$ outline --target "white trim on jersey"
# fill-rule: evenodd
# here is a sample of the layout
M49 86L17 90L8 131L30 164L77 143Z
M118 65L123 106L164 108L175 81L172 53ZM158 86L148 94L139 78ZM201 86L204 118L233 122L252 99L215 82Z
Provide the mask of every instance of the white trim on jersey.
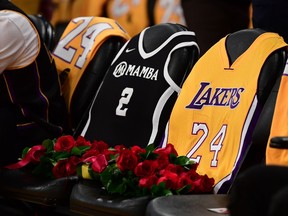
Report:
M288 73L288 61L287 59L286 64L284 70L283 75L286 75L287 77Z
M150 144L154 143L158 130L159 123L159 119L161 115L163 108L167 101L173 93L174 91L170 86L162 95L158 101L158 102L155 108L152 119L152 131L148 144Z
M240 143L238 153L233 167L229 175L224 178L217 183L214 187L214 193L218 193L218 192L221 187L225 182L230 180L232 176L233 171L235 170L236 166L239 166L239 162L238 164L239 158L242 154L243 156L242 151L244 143L247 133L249 126L254 115L255 111L257 107L258 101L257 96L256 94L251 105L251 108L250 108L242 130Z
M168 67L170 62L171 56L174 51L180 48L192 46L196 46L199 52L199 48L196 42L192 41L190 42L185 42L177 44L170 52L166 60L164 67L164 77L167 82L173 89L175 91L178 93L180 92L181 88L181 87L177 85L169 75ZM185 34L176 34L179 35L187 35Z
M140 33L138 47L139 52L140 56L144 59L151 58L149 57L153 56L165 47L171 40L180 35L188 35L195 36L195 33L191 31L178 32L170 36L170 37L154 50L148 53L147 51L146 53L143 47L143 42L145 31L150 27L146 28ZM197 48L199 49L198 45Z

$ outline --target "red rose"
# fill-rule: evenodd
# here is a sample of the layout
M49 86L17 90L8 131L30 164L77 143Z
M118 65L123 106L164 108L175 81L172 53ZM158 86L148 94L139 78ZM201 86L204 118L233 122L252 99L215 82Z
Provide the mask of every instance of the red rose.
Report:
M195 189L194 187L194 192L199 193L205 193L212 192L213 186L215 182L213 178L209 178L206 174L203 176L199 176L199 178L195 181L193 182Z
M96 172L96 173L100 173L107 167L108 163L105 156L106 155L100 154L96 156L95 155L94 160L92 164L92 170Z
M113 150L106 149L101 153L104 154L107 160L109 161L111 159L111 155L116 155L117 153L117 152Z
M131 150L133 153L134 154L138 156L138 155L143 153L144 155L146 153L146 149L144 149L138 146L133 146L132 145Z
M192 169L187 172L186 173L187 177L188 177L193 181L194 181L198 180L200 175L198 175L200 174L195 171L197 170Z
M37 145L32 147L31 147L29 151L27 153L25 157L25 158L29 158L29 161L32 162L38 162L40 161L40 157L45 155L46 149L43 145Z
M106 151L109 147L108 144L103 141L93 141L92 144L91 149L93 149L98 150L101 154L105 149Z
M162 152L157 152L158 154L157 160L158 162L158 169L164 169L168 166L170 162L169 159L169 155L166 154Z
M158 148L153 151L156 153L160 153L158 154L163 153L167 155L172 154L173 154L177 156L178 156L178 154L173 145L171 144L167 144L166 147L162 148Z
M178 186L179 179L178 175L175 173L173 173L168 171L164 173L164 175L159 178L157 182L157 185L162 182L164 182L167 189L172 189L176 190L179 189L179 184Z
M184 168L182 166L173 164L168 164L163 171L160 172L160 173L162 176L161 172L167 172L167 171L175 173L178 175L180 175L183 171L184 173Z
M91 145L90 141L88 141L82 136L78 136L75 142L76 142L75 145L78 146L91 146Z
M95 156L99 154L99 151L95 149L90 149L88 150L82 155L81 159L84 161L88 158Z
M190 189L191 192L194 191L195 187L195 185L194 185L192 180L191 180L189 175L186 174L188 173L183 172L180 176L178 183L180 189L181 188L187 185L189 185L191 186Z
M54 149L56 151L63 151L70 152L72 148L76 145L76 143L73 137L74 136L68 135L64 136L62 136L58 138L55 144Z
M59 160L55 166L53 167L52 172L54 177L56 178L60 178L73 175L76 174L76 168L77 166L80 162L79 158L75 157L76 156L72 156L68 159Z
M155 186L158 180L158 177L156 175L152 175L150 176L141 178L139 181L138 187L139 186L141 188L146 188L151 189L151 188L154 184Z
M122 150L127 149L124 145L116 145L114 148L117 153L121 152Z
M142 162L138 163L134 170L135 175L139 177L143 177L152 175L155 171L157 169L158 165L157 161L151 160L146 160Z
M130 170L134 170L138 162L138 160L137 156L133 154L131 150L127 149L123 149L125 150L121 150L118 157L116 162L118 167L121 171Z

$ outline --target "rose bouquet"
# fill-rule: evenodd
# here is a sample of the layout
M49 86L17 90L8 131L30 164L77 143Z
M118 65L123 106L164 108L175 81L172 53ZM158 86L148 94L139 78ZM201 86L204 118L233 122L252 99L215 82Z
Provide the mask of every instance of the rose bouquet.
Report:
M97 181L104 187L109 194L115 194L127 196L140 196L149 195L154 197L158 196L178 194L203 193L209 193L213 191L214 179L204 175L197 174L197 164L193 162L187 157L178 155L172 144L168 144L165 148L156 148L152 145L142 148L138 146L126 147L123 145L118 145L114 147L110 147L105 142L99 141L95 141L91 142L80 136L76 139L69 135L52 140L46 140L40 145L35 146L23 149L22 159L17 163L9 166L6 168L19 168L30 164L33 168L33 173L39 175L51 178L59 178L67 176L76 175L82 178Z

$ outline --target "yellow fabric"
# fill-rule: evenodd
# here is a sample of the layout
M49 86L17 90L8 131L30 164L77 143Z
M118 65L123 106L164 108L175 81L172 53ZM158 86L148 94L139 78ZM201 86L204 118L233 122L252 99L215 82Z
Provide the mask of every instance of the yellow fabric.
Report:
M178 23L184 25L186 25L186 20L185 22L184 14L181 3L181 0L156 0L155 6L154 9L155 24L164 23Z
M74 0L73 2L73 6L71 7L72 11L71 14L72 18L78 17L81 16L102 16L103 12L103 7L107 0Z
M71 10L70 6L71 2L70 0L55 0L56 7L53 12L52 18L50 22L53 26L56 26L57 23L62 22L68 22L72 19Z
M279 165L288 166L288 149L282 149L272 148L269 146L270 140L271 138L279 136L288 136L288 96L287 98L288 90L288 69L286 64L285 72L284 70L279 90L277 97L275 109L271 127L270 136L268 140L268 142L266 150L266 163L269 165Z
M54 10L53 15L51 22L53 26L60 22L70 22L73 18L85 16L102 16L103 12L103 8L105 3L107 0L54 0L57 5L56 9Z
M11 2L24 11L25 13L30 14L37 14L39 9L40 0L12 0Z
M275 50L286 45L281 37L276 34L270 33L265 33L258 37L249 49L236 59L229 69L229 64L225 46L225 42L226 38L223 38L201 57L192 70L185 82L178 98L172 111L169 125L168 138L168 142L173 144L180 155L187 155L192 158L199 158L200 163L198 169L199 173L203 174L207 174L215 179L215 185L229 175L233 169L243 143L241 136L245 135L244 123L249 123L247 116L248 112L253 111L250 107L255 97L258 77L262 66L267 56ZM201 84L204 90L200 93ZM219 97L211 98L219 93ZM201 109L200 105L206 102Z
M107 2L107 17L111 18L112 19L117 20L120 24L129 34L129 35L133 36L139 33L146 27L149 25L148 10L148 0L133 1L131 0L123 0L119 1L111 0Z
M131 38L127 33L123 31L115 21L107 18L97 17L80 17L74 19L69 23L62 36L53 53L57 69L59 74L68 69L70 71L67 78L62 86L63 93L68 109L69 114L70 112L70 103L75 89L82 75L90 61L92 60L95 54L98 50L102 43L112 36L118 36L122 38L124 42ZM97 34L94 40L90 39L89 44L84 47L83 43L87 38L96 33ZM102 25L107 25L99 32L95 31L91 32L97 24ZM81 25L83 25L84 21L89 19L89 23L80 33L76 33L77 29L81 29ZM85 51L86 55L85 61L83 65L79 66L78 62L81 57L83 58ZM67 57L66 50L74 53L70 60L63 59ZM88 37L87 32L92 35ZM59 53L64 50L63 54Z

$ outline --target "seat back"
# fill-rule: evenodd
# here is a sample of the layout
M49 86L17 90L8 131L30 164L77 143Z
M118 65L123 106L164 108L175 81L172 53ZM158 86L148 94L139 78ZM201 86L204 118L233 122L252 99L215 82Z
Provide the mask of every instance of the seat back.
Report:
M63 33L59 42L53 51L53 55L59 75L61 79L63 95L64 95L68 110L71 128L74 130L77 126L85 111L89 106L107 70L116 54L124 44L130 37L114 20L100 17L78 17L70 21L70 22Z
M30 14L29 17L37 29L39 33L41 38L42 38L44 43L49 50L51 51L54 49L55 45L55 31L53 27L49 21L39 14Z
M93 104L84 117L76 131L75 136L80 134L89 140L102 140L112 146L119 144L127 146L138 145L143 147L149 144L153 143L157 145L160 141L169 117L170 113L182 84L187 75L198 58L199 52L196 41L195 34L179 24L160 24L145 29L126 43L122 48L113 61L94 100Z
M199 164L198 168L199 174L207 174L215 179L214 193L224 193L228 192L250 147L257 136L262 135L261 142L268 137L262 133L267 132L262 128L258 130L258 135L254 133L253 140L252 135L256 127L263 127L269 130L273 112L269 111L269 115L261 117L261 125L257 124L260 114L271 109L271 103L267 104L267 100L270 96L273 87L283 71L286 57L286 44L279 35L262 31L257 28L238 31L223 38L204 54L195 65L185 83L172 111L166 136L162 145L172 143L180 155L186 155Z

